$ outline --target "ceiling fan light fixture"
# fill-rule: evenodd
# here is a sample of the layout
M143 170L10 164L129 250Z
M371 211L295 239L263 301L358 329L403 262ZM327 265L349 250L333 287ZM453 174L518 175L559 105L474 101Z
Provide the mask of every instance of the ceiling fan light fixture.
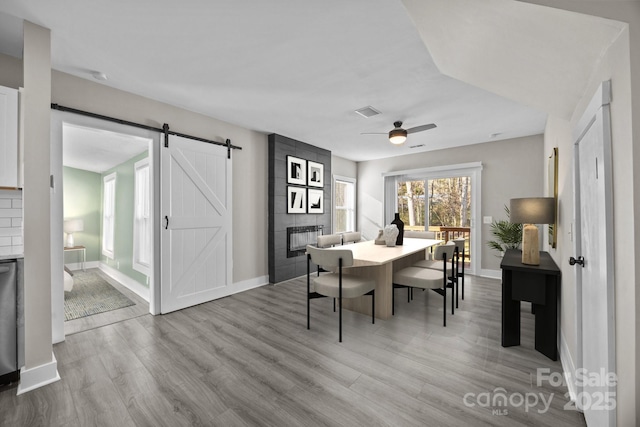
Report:
M404 143L406 141L407 137L407 131L401 128L397 128L392 130L389 132L389 140L392 144L396 145L400 145Z

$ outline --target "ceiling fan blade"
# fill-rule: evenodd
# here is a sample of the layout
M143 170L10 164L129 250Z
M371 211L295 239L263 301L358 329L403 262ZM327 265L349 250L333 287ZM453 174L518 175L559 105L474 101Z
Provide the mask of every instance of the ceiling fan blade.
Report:
M433 124L428 124L415 127L406 130L408 134L424 131L438 127L436 125L432 123Z

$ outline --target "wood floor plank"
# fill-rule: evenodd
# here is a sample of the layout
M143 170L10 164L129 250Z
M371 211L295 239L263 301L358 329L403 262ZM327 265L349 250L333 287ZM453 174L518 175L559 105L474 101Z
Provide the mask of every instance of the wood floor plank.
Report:
M501 347L500 281L467 275L465 297L452 317L448 312L446 328L442 326L442 297L432 292L416 291L410 303L401 290L396 297L396 316L371 324L370 317L345 310L343 343L338 343L338 317L329 298L311 301L311 330L306 329L306 279L298 278L273 286L266 286L162 316L144 315L71 335L54 348L62 381L17 397L13 386L0 389L0 426L34 425L177 426L185 425L226 426L342 426L346 425L387 426L585 426L584 419L577 411L566 410L566 386L559 384L535 385L538 368L560 374L562 365L545 357L534 349L534 318L527 303L522 305L522 334L520 347ZM477 398L483 393L490 396L502 390L509 396L536 394L550 399L550 406L481 405Z

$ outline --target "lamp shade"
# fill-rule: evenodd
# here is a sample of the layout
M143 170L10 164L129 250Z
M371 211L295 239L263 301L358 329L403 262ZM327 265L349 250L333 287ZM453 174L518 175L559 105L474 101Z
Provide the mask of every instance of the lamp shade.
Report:
M510 223L533 224L552 224L555 220L555 199L552 197L540 197L536 198L518 198L510 200Z
M389 139L392 144L398 145L402 144L406 141L407 137L407 131L401 128L395 128L389 132Z
M69 219L71 220L66 220L65 219L63 228L65 233L72 233L80 231L83 231L84 225L83 220L81 219Z

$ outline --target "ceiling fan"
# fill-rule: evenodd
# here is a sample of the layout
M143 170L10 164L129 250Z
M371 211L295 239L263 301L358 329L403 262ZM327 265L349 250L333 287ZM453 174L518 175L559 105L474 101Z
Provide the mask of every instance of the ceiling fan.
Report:
M394 124L394 129L388 132L389 141L393 144L398 145L403 144L406 140L408 134L419 132L435 128L437 126L432 123L414 127L406 130L402 128L402 122L397 120ZM370 134L387 134L385 133L362 133L363 135Z

